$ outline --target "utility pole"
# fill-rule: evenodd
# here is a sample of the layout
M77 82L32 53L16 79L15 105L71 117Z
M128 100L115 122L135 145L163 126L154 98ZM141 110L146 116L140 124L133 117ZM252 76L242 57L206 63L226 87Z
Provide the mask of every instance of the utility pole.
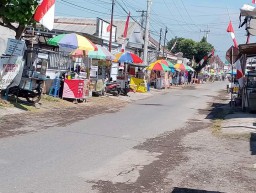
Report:
M114 8L115 0L112 0L112 6L111 15L111 19L110 26L111 24L110 30L109 45L109 52L111 52L112 46L112 32L113 22L113 18Z
M165 47L166 40L166 36L168 32L168 31L166 26L164 39L163 53L163 57L164 57Z
M201 30L199 31L204 33L204 38L205 36L207 43L208 41L208 35L210 32L210 30L206 29L208 30Z
M150 14L151 10L150 12L152 1L153 0L147 0L147 5L146 20L145 36L144 41L144 52L143 50L144 54L143 52L144 56L143 59L145 64L148 65L148 49L149 33L149 26Z
M158 50L160 53L161 47L161 43L162 33L162 29L161 27L160 32L159 45ZM159 54L158 53L158 55L159 55Z
M144 19L145 15L144 15L146 11L144 10L140 11L135 11L137 12L141 12L141 29L145 28L144 27Z

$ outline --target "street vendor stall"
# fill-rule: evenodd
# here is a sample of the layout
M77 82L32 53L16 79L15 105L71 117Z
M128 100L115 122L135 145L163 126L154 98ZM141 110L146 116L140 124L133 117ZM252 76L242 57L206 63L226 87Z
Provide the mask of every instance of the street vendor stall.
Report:
M48 40L47 43L55 46L59 46L60 50L66 53L68 53L73 60L74 64L68 71L64 73L62 85L62 98L71 98L76 100L85 100L87 92L89 96L88 88L89 90L90 86L89 87L90 79L90 70L91 64L87 56L86 51L92 51L97 50L97 47L90 41L85 37L74 33L69 34L62 34ZM83 54L77 54L77 52L81 53ZM78 56L81 59L77 59Z
M150 71L151 71L151 76L153 76L152 81L154 81L155 85L155 88L160 89L169 87L170 84L169 79L168 72L170 72L173 65L172 63L166 60L157 60L149 65L146 69Z
M125 91L126 94L127 92L127 91L131 89L134 91L138 91L137 89L142 87L144 82L143 77L144 79L144 74L140 68L147 67L141 63L143 63L143 61L140 57L133 53L129 52L126 52L122 53L122 52L115 55L115 60L114 58L113 62L118 62L119 64L117 80L116 81L121 85L121 89ZM145 83L144 85L145 89L140 89L141 92L148 89ZM135 84L139 82L140 85ZM137 67L137 73L136 71L135 67L136 69Z
M256 43L251 43L253 44L243 44L239 45L239 53L238 57L240 61L241 65L241 70L236 70L240 73L236 76L239 76L238 82L240 87L239 92L241 95L242 104L242 108L243 110L256 111L256 98L255 94L256 90L256 71L246 72L246 68L248 63L251 59L256 57Z

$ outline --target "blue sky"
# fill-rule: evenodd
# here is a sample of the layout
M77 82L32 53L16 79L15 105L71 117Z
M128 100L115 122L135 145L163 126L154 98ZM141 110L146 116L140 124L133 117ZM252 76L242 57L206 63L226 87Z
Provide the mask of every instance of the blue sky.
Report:
M199 42L205 34L201 31L210 31L208 35L208 42L214 46L218 55L224 60L226 50L233 44L230 35L225 31L230 20L232 21L238 43L245 43L246 39L246 32L244 27L239 29L239 20L240 8L245 4L252 5L250 0L152 0L150 24L150 30L153 37L157 40L159 39L160 28L168 28L167 41L170 40L176 36L192 39ZM111 5L112 0L57 0L56 7L56 16L62 16L92 18L99 17L108 20L110 19ZM115 0L116 2L114 10L114 19L126 19L127 15L126 12L130 11L132 18L140 22L141 16L141 12L136 12L139 11L146 10L147 0ZM255 39L251 38L251 42Z

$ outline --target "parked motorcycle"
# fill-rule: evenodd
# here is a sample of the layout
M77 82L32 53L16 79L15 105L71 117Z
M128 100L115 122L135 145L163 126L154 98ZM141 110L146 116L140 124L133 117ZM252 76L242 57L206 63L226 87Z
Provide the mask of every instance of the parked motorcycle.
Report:
M111 94L115 96L119 96L119 95L121 92L121 85L119 83L115 82L109 82L108 84L107 82L105 89L106 93L107 93Z
M7 90L6 89L4 95L13 95L19 98L25 98L28 102L33 103L38 103L41 99L42 90L42 86L43 80L38 80L36 81L37 85L33 90L29 90L23 89L18 86L16 86L12 87Z
M113 94L111 95L117 96L121 95L126 96L128 96L128 92L130 91L130 87L129 89L128 84L125 84L125 88L122 88L120 84L114 81L115 82L110 82L106 84L106 93Z

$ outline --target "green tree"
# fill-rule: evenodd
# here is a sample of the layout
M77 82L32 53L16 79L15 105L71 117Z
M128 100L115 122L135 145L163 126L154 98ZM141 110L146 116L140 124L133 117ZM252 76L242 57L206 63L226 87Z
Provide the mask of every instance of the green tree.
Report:
M173 52L174 53L180 52L180 43L183 39L184 41L184 38L180 38L176 37L175 38L170 40L167 44L167 49Z
M36 0L0 0L0 25L8 28L16 32L16 39L19 39L27 25L33 23L33 19L32 18L36 8L37 7L39 2Z
M203 38L199 43L198 41L196 48L197 52L195 56L193 57L195 57L195 61L198 62L211 51L214 47L210 44L207 42L205 38Z
M179 38L175 37L174 39L170 40L167 44L168 47L166 47L174 53L181 52L182 52L184 57L185 57L191 60L194 58L196 63L197 63L205 56L214 48L211 44L207 42L205 37L199 42L197 42L191 39ZM199 72L207 63L207 60L202 66L199 66L195 69Z

